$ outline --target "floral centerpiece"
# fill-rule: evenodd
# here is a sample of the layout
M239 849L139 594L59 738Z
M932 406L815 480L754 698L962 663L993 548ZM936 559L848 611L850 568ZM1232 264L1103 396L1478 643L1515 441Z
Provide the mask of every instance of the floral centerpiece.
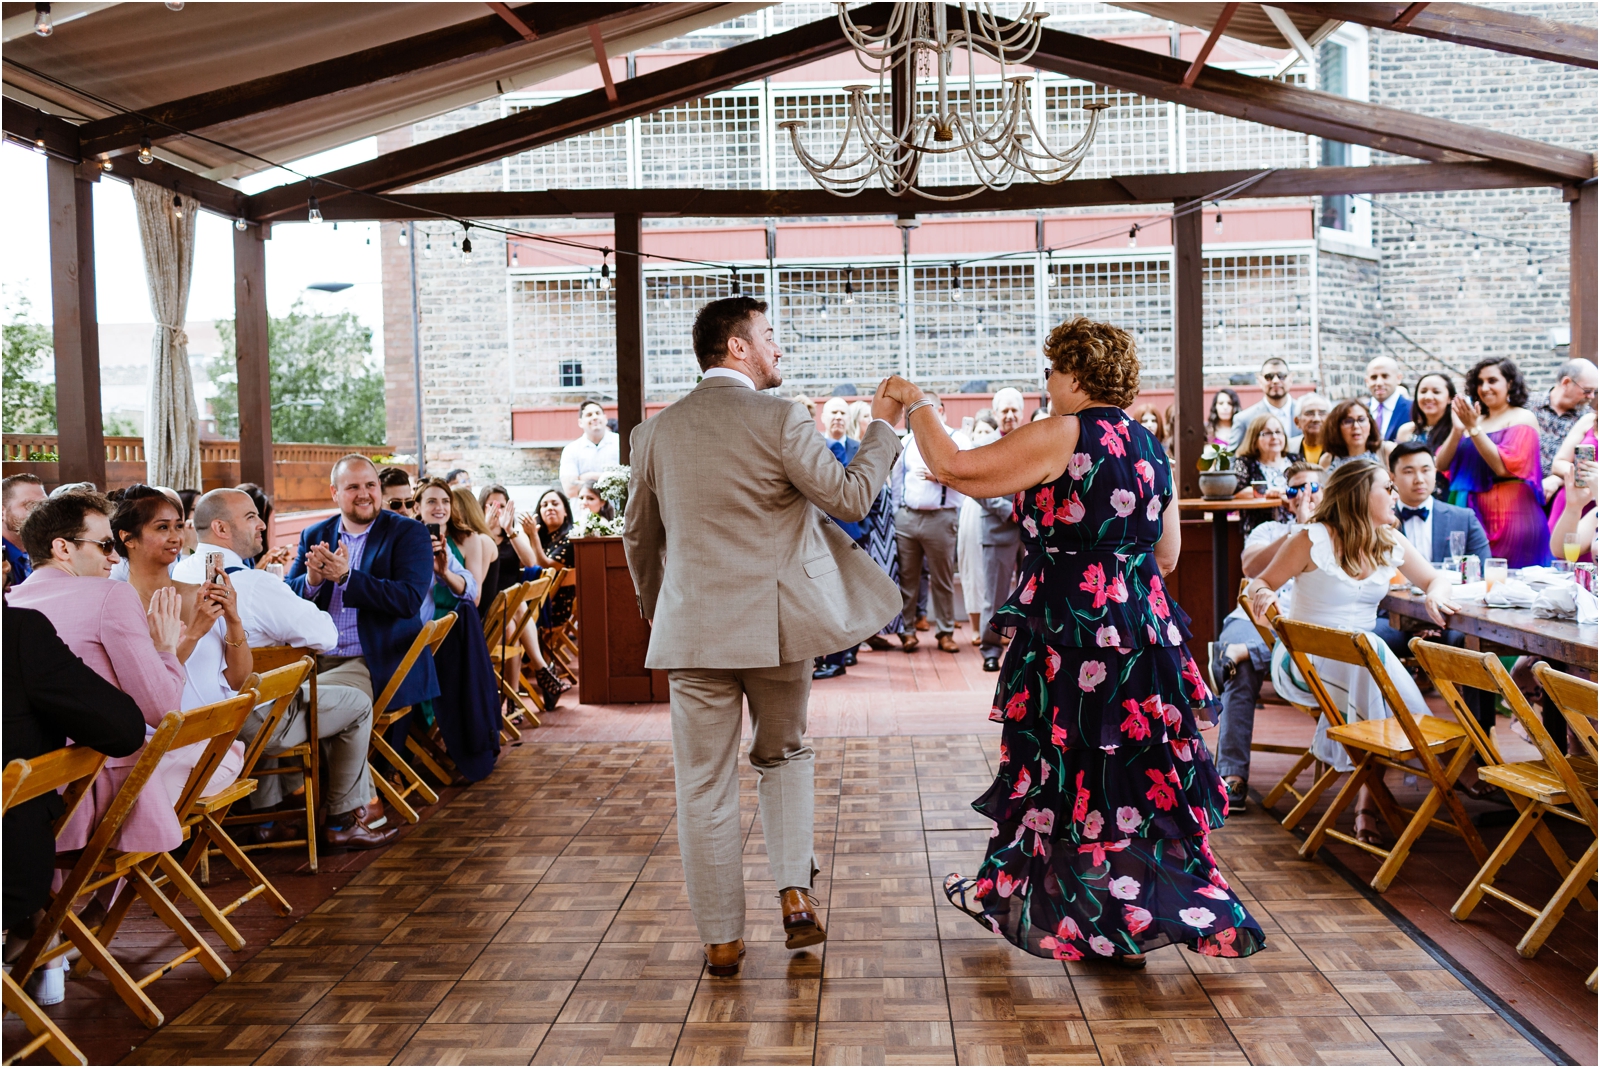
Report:
M576 538L587 537L620 536L623 532L631 471L627 465L607 468L595 481L594 488L596 494L613 506L614 518L608 518L583 508L576 508L572 536Z

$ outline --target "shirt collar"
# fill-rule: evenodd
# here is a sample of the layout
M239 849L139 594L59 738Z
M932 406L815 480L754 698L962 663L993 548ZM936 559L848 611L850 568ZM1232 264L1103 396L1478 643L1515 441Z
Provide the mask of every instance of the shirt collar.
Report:
M754 390L755 386L753 380L743 373L735 369L724 367L715 367L702 372L702 379L719 378L730 378Z
M195 555L203 557L206 552L217 552L223 555L223 564L225 568L242 566L243 560L235 551L227 547L213 544L202 541L198 544Z

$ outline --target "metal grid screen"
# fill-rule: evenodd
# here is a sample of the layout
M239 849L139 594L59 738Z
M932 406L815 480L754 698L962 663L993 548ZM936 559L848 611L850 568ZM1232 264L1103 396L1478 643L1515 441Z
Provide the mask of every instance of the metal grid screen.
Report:
M629 131L627 124L616 124L597 131L566 139L538 149L508 157L504 162L507 189L512 191L539 190L557 188L607 188L626 187L631 185ZM529 110L540 104L508 106L508 114Z
M1184 171L1256 168L1297 168L1313 166L1311 136L1200 110L1184 109L1183 130L1185 145ZM1305 85L1305 74L1296 72L1277 80L1300 87Z
M777 128L777 123L793 119L803 120L808 124L798 131L801 144L815 157L830 161L840 149L840 141L847 126L849 95L843 91L823 90L773 93L772 100L773 167L775 188L814 188L815 182L796 157L787 131ZM845 146L844 159L854 158L862 153L862 146L859 135L853 135L849 145ZM850 174L854 178L867 169L863 166ZM875 101L879 94L871 93L868 97Z
M1300 375L1314 374L1312 334L1312 266L1310 253L1212 255L1205 259L1204 293L1206 370L1210 372L1232 372L1255 371L1268 356L1281 357Z
M1117 326L1134 334L1143 374L1169 377L1173 372L1173 332L1172 327L1170 257L1146 257L1121 260L1056 262L1051 268L1054 284L1048 285L1049 328L1078 315Z
M852 270L798 268L777 270L777 333L784 353L783 364L786 385L807 392L827 392L843 381L862 387L875 388L880 379L901 369L902 325L898 267L885 266ZM854 292L846 294L846 282Z
M705 97L639 118L641 184L646 187L760 188L762 181L763 136L761 96L759 92L731 92Z
M712 300L733 295L731 273L645 273L645 364L646 390L650 395L679 394L694 387L699 371L692 344L692 328L695 315L702 306ZM739 273L743 293L765 300L765 271L750 270Z
M1035 312L1033 264L1029 262L913 267L914 378L939 390L950 390L972 379L1032 382L1037 378L1039 353ZM959 292L952 287L953 279L960 277Z
M513 277L510 292L512 305L511 334L515 358L513 403L520 396L575 392L616 393L615 338L616 334L613 292L599 289L593 275L574 277Z
M1093 84L1072 81L1065 84L1045 83L1045 130L1051 148L1059 153L1082 137L1090 113L1082 109L1087 103L1106 103L1113 106L1101 114L1101 123L1089 155L1072 177L1076 178L1101 178L1119 174L1166 172L1171 169L1169 158L1169 106L1164 102Z

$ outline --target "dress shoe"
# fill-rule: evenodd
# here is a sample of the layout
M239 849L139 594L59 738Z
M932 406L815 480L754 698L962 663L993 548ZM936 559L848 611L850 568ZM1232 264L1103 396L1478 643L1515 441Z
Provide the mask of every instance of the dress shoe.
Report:
M841 664L823 664L813 669L812 678L816 680L829 679L844 676L847 669Z
M280 819L256 825L252 830L251 840L256 844L272 844L304 839L303 820L298 823L290 819Z
M940 650L950 653L954 653L958 651L958 647L952 635L948 634L941 634L937 636L937 645Z
M823 942L826 938L826 932L819 918L817 902L808 889L796 887L784 888L780 895L786 939L786 949L799 949Z
M919 631L926 631L931 629L931 625L925 616L919 616L915 621L915 629Z
M920 644L920 640L912 629L900 633L901 648L903 652L910 653L914 651Z
M857 666L857 655L855 649L842 654L842 663L845 668Z
M983 670L986 672L998 672L1000 669L999 658L991 656L984 659L983 664Z
M867 639L866 643L870 649L877 651L887 651L893 647L889 640L881 635L873 635Z
M732 942L717 944L704 944L704 950L708 970L711 975L717 977L731 977L738 974L741 962L745 955L745 947L742 938Z
M365 850L387 845L400 830L384 813L381 800L374 800L344 816L330 818L330 825L325 832L327 848L334 849ZM335 821L345 823L343 827L336 828L332 825Z

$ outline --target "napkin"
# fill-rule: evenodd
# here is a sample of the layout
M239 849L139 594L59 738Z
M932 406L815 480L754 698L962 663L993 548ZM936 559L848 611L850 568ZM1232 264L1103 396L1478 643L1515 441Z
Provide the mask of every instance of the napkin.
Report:
M1517 573L1517 579L1524 583L1535 587L1544 586L1572 581L1572 576L1568 573L1559 571L1552 567L1544 566L1531 566L1520 569Z
M1501 608L1532 608L1537 596L1532 587L1518 580L1508 579L1497 583L1486 593L1485 604L1490 607Z
M1450 598L1458 603L1483 603L1486 597L1487 589L1487 584L1482 581L1471 583L1462 583L1453 587L1450 591Z
M1595 595L1573 583L1568 583L1547 588L1539 593L1533 605L1535 615L1545 618L1572 619L1579 623L1590 624L1600 621L1600 602Z

